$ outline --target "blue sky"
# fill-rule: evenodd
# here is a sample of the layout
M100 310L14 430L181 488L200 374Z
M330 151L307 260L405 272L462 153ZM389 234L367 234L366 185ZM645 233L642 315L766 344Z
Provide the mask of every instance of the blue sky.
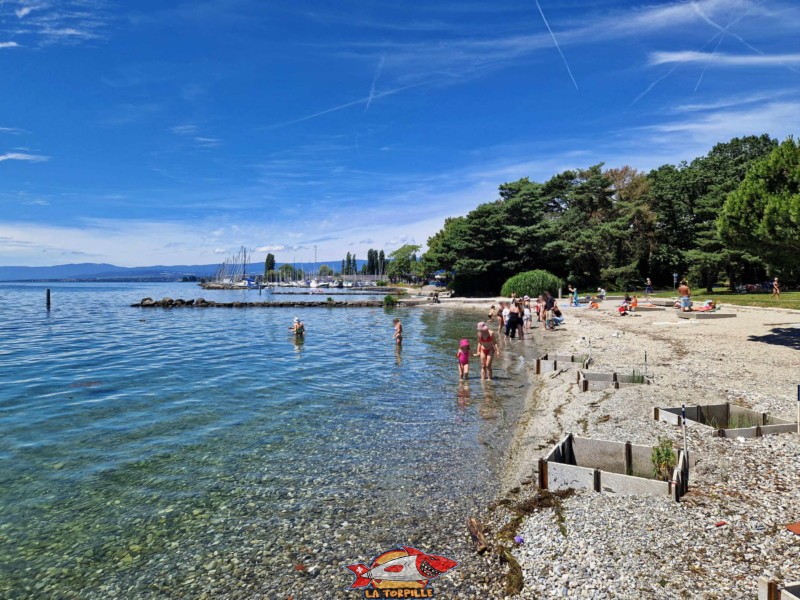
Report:
M448 216L463 215L480 203L495 199L498 184L525 176L541 181L564 169L604 162L609 166L631 165L643 170L703 155L716 143L736 136L767 133L780 139L800 133L800 5L794 0L709 0L639 3L609 0L443 1L414 2L359 0L320 1L202 0L187 1L0 0L0 208L0 264L33 266L80 262L108 262L124 266L216 263L243 245L254 250L254 261L273 251L279 261L306 260L339 260L349 251L364 259L369 247L390 251L404 243L424 244Z

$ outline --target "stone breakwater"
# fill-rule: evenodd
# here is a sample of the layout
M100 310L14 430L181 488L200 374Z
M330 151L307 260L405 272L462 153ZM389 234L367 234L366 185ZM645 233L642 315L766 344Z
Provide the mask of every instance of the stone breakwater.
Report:
M384 305L383 300L337 301L303 301L257 302L219 302L211 301L201 298L184 300L165 297L159 301L151 298L144 298L138 303L131 304L131 307L150 308L266 308L293 308L326 307L330 308L339 307L380 307Z

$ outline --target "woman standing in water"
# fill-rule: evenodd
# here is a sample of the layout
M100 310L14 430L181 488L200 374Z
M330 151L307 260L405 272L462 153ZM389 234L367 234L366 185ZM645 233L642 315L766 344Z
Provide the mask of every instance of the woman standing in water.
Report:
M481 366L481 379L483 379L491 381L493 377L492 364L495 354L499 355L500 351L495 337L484 321L477 324L478 338L478 350L475 356L480 356Z

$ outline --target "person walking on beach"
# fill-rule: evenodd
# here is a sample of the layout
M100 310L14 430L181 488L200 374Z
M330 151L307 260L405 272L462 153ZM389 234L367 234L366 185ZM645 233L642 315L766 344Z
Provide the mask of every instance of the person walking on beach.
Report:
M394 330L394 339L397 346L399 346L402 344L403 334L403 329L402 324L399 318L393 318Z
M776 276L772 283L772 292L771 299L774 299L779 298L780 294L780 287L779 280Z
M681 312L687 312L691 311L691 291L686 280L682 280L677 290L680 298L680 308Z
M653 293L652 280L648 277L646 278L645 287L645 299L649 300L650 295Z
M493 377L492 364L495 355L500 355L500 350L495 336L489 329L485 322L481 322L477 324L478 338L478 348L475 356L479 356L481 361L481 379L491 381Z
M296 337L303 337L305 332L305 327L303 322L298 318L300 317L295 316L293 321L293 325L288 328L294 333Z
M467 339L462 339L460 342L459 349L456 354L458 361L459 375L459 379L468 379L469 373L469 368L470 346Z

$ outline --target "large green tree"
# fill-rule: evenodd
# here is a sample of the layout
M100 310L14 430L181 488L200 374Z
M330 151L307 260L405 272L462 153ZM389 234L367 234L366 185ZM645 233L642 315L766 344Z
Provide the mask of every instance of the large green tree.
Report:
M770 154L752 164L740 186L728 195L717 222L721 238L732 247L744 250L762 259L775 271L789 271L796 275L800 265L800 145L790 137L772 150Z
M389 254L390 261L387 266L387 275L393 280L407 278L415 273L412 268L412 262L416 262L416 255L420 249L420 245L409 244L405 244Z

